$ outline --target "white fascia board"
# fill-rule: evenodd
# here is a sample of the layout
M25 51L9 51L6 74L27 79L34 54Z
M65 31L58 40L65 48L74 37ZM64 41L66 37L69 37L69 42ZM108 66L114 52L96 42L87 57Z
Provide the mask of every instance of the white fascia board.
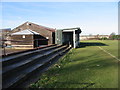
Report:
M28 29L14 33L10 34L13 35L34 35L34 34L38 35L40 34L36 32L29 29Z
M63 32L72 32L78 29L73 29L75 30L63 30Z

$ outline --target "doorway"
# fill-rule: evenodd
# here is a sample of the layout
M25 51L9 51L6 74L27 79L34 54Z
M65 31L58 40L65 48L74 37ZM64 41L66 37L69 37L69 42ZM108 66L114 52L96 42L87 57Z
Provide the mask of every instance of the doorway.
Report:
M63 37L62 41L63 39L63 44L65 44L69 45L69 44L73 46L73 32L63 32L63 36L62 39Z

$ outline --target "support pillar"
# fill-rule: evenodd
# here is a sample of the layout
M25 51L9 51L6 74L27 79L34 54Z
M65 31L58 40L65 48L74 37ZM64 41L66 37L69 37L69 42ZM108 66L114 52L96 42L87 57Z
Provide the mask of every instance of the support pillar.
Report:
M76 48L75 41L75 31L73 31L73 45L74 43L73 47Z

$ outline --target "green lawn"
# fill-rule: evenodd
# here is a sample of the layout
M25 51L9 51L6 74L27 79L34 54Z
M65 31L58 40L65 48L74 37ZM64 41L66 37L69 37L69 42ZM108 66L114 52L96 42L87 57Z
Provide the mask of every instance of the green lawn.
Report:
M109 40L102 40L104 41L96 40L89 40L91 41L80 41L83 43L87 43L89 42L89 44L90 45L79 48L70 50L69 53L68 53L62 58L46 72L41 76L39 77L41 78L38 82L31 84L30 88L40 88L38 87L47 88L117 88L118 86L118 60L117 60L108 54L103 51L97 46L100 44L92 45L92 43L101 43L107 45L105 46L100 46L108 52L117 57L118 55L118 41L114 40L115 41Z

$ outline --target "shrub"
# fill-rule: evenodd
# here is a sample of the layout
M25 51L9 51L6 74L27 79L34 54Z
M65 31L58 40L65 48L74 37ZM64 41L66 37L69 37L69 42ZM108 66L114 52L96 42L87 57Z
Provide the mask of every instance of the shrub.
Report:
M104 37L100 38L100 40L108 40L108 38L107 37Z

